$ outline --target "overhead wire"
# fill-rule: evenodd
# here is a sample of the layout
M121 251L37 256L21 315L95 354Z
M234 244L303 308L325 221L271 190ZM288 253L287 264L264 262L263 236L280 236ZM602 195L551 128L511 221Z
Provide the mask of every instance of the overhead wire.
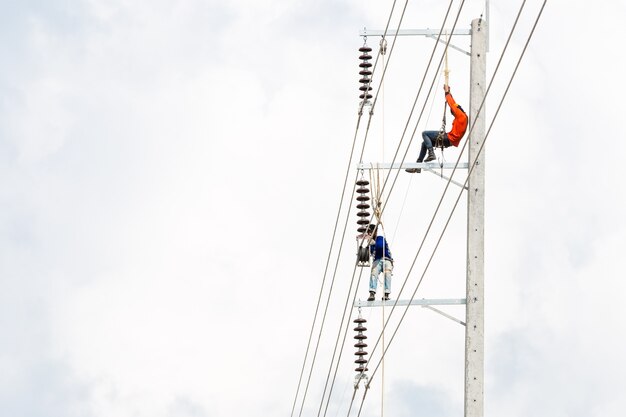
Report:
M392 161L392 167L395 162L399 152L419 97L422 90L438 45L454 0L451 0L447 10L432 52L425 72L421 82L406 124ZM437 80L440 69L451 38L448 37L444 51L440 59L432 81L430 85L429 90L421 110L405 152L402 158L400 165L404 163L405 159L418 127L433 89L436 80ZM400 167L396 171L396 175L393 181L384 204L380 212L383 214L389 200L390 195L393 190L400 172ZM466 0L462 0L461 2L452 27L451 33L453 34ZM393 169L391 167L390 173L385 179L382 189L381 194L383 193ZM402 286L402 290L406 283L406 279Z
M394 37L394 40L389 51L389 56L386 63L383 67L383 73L381 77L381 81L374 97L374 101L372 104L372 108L369 113L369 117L362 148L361 147L360 162L363 156L374 108L388 67L394 50L397 37ZM339 247L339 251L337 255L337 259L334 270L333 277L333 283L334 281L340 259L350 213L350 209L347 210L344 229ZM335 352L334 353L330 365L324 389L320 406L320 410L323 405L324 399L328 385L328 381L331 373L332 373L332 365L334 361ZM406 0L398 24L398 31L401 26L406 10L408 0ZM340 330L348 310L348 304L346 304L342 318L342 321L340 325ZM355 262L351 280L351 287L356 273L357 263ZM341 329L337 335L334 351L336 352L341 333ZM355 179L352 192L353 195L356 185L356 177ZM346 301L349 300L350 293L348 293ZM388 24L384 32L386 33L388 29ZM363 107L363 102L361 105L361 110ZM330 400L330 396L329 396L327 404ZM356 290L354 296L356 299Z
M453 0L451 0L447 10L446 15L439 33L439 37L440 37L448 17L451 7L453 3ZM455 21L455 26L462 9L462 5L461 5ZM428 70L428 69L432 63L432 55L426 72L427 74ZM395 42L396 38L394 38L394 44L392 44L392 52ZM366 136L369 129L369 122L368 124L368 129L366 132ZM332 388L331 390L331 394L329 394L329 399L330 401L330 396L332 393ZM439 67L437 70L438 72L441 65L441 61ZM396 156L398 152L399 151L396 151ZM415 106L415 102L413 106L414 108ZM435 44L435 50L436 48L437 44L436 46ZM433 52L433 57L434 55L434 50ZM422 87L423 85L423 80L422 82ZM375 96L378 97L378 94ZM420 91L421 93L421 89L420 87ZM417 98L416 96L416 100L417 102ZM365 142L364 145L362 146L365 146ZM385 69L387 68L386 66ZM379 88L380 90L380 85ZM432 85L431 88L432 90ZM410 121L410 116L409 119ZM371 117L370 120L371 122ZM386 184L386 179L385 182ZM338 367L338 362L337 365Z
M390 242L392 247L396 237L398 229L400 225L406 203L412 185L412 181L415 176L410 176L409 183L406 190L405 194L398 217L392 238ZM426 117L427 122L430 120L435 101L433 96L429 110L427 118ZM435 89L439 88L439 82L438 80Z
M544 0L541 8L536 18L532 29L527 39L524 47L521 53L517 63L501 99L495 114L491 122L484 139L479 148L476 157L473 162L465 182L466 185L475 166L476 161L483 150L494 123L497 117L515 76L525 52L535 30L544 8L548 0ZM461 189L450 214L440 235L436 245L431 255L423 273L413 294L411 300L412 301L426 273L440 243L463 193ZM375 374L380 364L391 344L405 316L409 306L407 306L396 327L387 346L384 349L379 362L372 374L372 379ZM367 390L366 390L360 408L361 411ZM490 82L488 91L495 77L495 73ZM486 96L479 107L482 109Z
M430 223L420 245L407 275L407 279L410 274L421 251L424 243L432 227L434 220L438 213L449 186L450 181L448 181L433 215ZM521 7L516 20L514 24L508 40L504 48L497 65L482 102L477 113L477 118L479 118L482 110L483 105L489 92L492 83L498 71L501 62L518 20L526 0L524 0ZM467 145L467 141L465 141L459 153L453 172L453 174L457 167L464 150ZM475 125L473 123L468 133L468 138L471 134ZM397 299L393 306L397 305ZM404 284L403 285L400 294L404 288ZM405 278L404 283L407 281ZM451 179L453 175L451 175Z
M404 154L400 162L401 166L405 160L416 133L431 94L432 94L435 83L439 76L439 72L445 55L445 51L447 51L451 38L448 38L444 51L439 61L435 75L431 83L425 100L417 120ZM390 172L395 170L396 174L389 190L388 195L390 195L394 187L401 170L401 168L399 167L395 169L391 167ZM452 29L452 33L456 27L460 14L466 0L462 0L455 20ZM414 103L415 106L427 74L424 77ZM392 161L392 165L395 163L400 147L399 145ZM410 119L408 119L403 134L401 142L404 138ZM385 201L385 205L383 208L383 212L388 201L388 197ZM383 191L387 185L387 180L383 185ZM438 42L441 35L441 30L436 41ZM435 49L433 49L433 55L431 55L431 60L434 55Z
M417 259L422 251L425 242L430 232L441 207L446 194L449 188L450 183L457 169L464 151L467 146L467 139L461 148L454 167L444 189L426 230L408 273L398 294L398 298L403 291ZM486 90L486 93L477 112L476 119L478 119L482 114L482 110L485 101L489 93L492 84L498 72L501 63L515 29L520 16L526 2L526 0L523 1L506 43L501 54L489 84ZM466 137L470 137L475 125L473 120ZM390 313L390 317L395 310L395 306L397 305L397 298ZM374 348L374 349L378 346L378 340Z
M363 146L361 154L361 159L362 161L363 150L364 152L365 143L367 139L367 134L369 131L370 124L371 120L371 115L373 114L373 110L371 111L370 112L370 118L368 122L368 126L366 130L366 137ZM372 108L375 106L376 101L378 97L378 93L380 89L380 85L377 91ZM388 63L384 68L383 71L383 75L380 79L384 79L384 76L388 67ZM390 58L393 51L396 39L395 37L394 39L394 42L391 47ZM337 261L337 265L338 263L340 255L338 255ZM354 278L355 271L353 271L353 276L352 281ZM348 219L346 217L346 228ZM406 8L406 2L405 4L405 10ZM344 237L345 235L345 230L344 232ZM355 266L355 270L356 270L356 264ZM331 363L331 368L332 366L332 361ZM404 16L404 12L403 10L403 14ZM343 239L342 237L342 241L343 243ZM354 187L353 190L354 192ZM330 396L329 399L330 401Z
M445 48L440 60L436 71L430 86L429 91L419 116L412 135L402 160L401 165L404 161L408 152L409 147L414 137L418 125L420 120L423 115L426 105L431 94L436 80L438 79L438 75L447 49L450 41L449 36ZM408 273L404 281L388 317L387 322L388 323L394 311L397 304L397 300L404 289L408 280L410 273ZM451 32L453 33L455 29L462 10L465 2L463 0L459 6L459 7ZM418 255L421 250L423 244L434 221L434 216L426 233L418 251ZM395 185L397 178L400 171L399 167L396 171L396 177L392 183L388 196L389 197ZM447 13L441 28L438 39L440 38L444 28L451 5L450 5ZM381 330L381 335L380 334L372 352L373 353L380 342L381 336L384 331L386 326ZM428 68L419 88L418 96L422 89L428 70ZM384 212L389 199L387 198L381 212ZM431 63L434 56L434 49L429 62L429 68ZM394 155L394 162L400 148L400 144L397 150L396 155ZM435 216L438 211L439 207L441 204L441 199L436 211ZM414 109L415 105L417 101L417 96L413 108L411 112L411 115ZM407 126L405 126L405 131L403 134L403 137L406 132L406 128L408 127L408 120L407 122ZM383 190L386 184L387 183L383 184ZM370 354L370 361L372 356ZM462 153L461 151L459 158ZM435 47L436 50L437 43ZM416 262L414 260L413 264Z
M454 0L451 0L446 11L440 30L426 69L412 107L400 141L396 149L392 163L393 165L401 148L402 142L407 130L418 100L421 94L425 81L434 58L437 47L452 7ZM421 119L427 102L432 92L433 85L438 76L437 77L443 61L443 54L437 68L436 73L425 101L424 106L421 111L415 129L417 129L417 125ZM452 29L452 32L454 32L464 5L466 1L462 0L455 18ZM349 415L355 396L357 387L355 387L354 393L348 412ZM387 176L383 185L382 190L384 190L389 177ZM411 137L411 140L407 146L407 150L404 155L403 162L407 152L413 137ZM388 200L385 200L385 204L380 212L384 212ZM390 196L393 189L393 184L388 194ZM365 389L364 397L366 394L368 389ZM370 361L373 353L373 350L370 355ZM450 41L449 38L446 47L446 49ZM390 318L389 314L387 321L388 322ZM377 343L378 344L380 337L380 335ZM393 183L395 185L395 179ZM413 136L415 133L414 129ZM384 331L384 328L381 333Z
M352 165L352 159L354 155L354 151L361 120L362 112L365 101L364 99L359 108L357 123L352 143L351 151L347 167L338 210L327 259L313 320L307 344L305 355L302 366L291 412L291 417L293 417L303 378L307 360L309 355L313 334L317 320L320 305L328 271L328 268L335 241L340 216L343 206L349 173ZM311 369L303 397L302 404L299 415L301 415L304 405L308 388L318 349L325 318L324 314L315 350L315 353L311 362ZM396 0L394 0L384 32L383 40L387 32L396 4ZM374 74L378 61L378 54L372 72ZM331 289L329 293L326 310L330 301ZM362 161L363 149L360 156L360 161ZM406 9L406 2L402 15L403 16ZM384 78L385 70L382 75L381 80ZM370 120L372 114L370 111ZM352 192L354 194L354 186ZM372 107L374 107L375 101Z
M333 235L333 243L334 241L335 232ZM369 124L370 124L368 121L368 131L369 129ZM371 120L371 112L370 114L370 122ZM344 184L344 191L345 189L345 182ZM362 152L361 154L361 160L362 158ZM305 358L305 363L306 361L306 356ZM308 353L308 349L307 347L307 351ZM354 150L354 145L353 148ZM352 158L352 153L351 156ZM347 174L346 177L347 179ZM319 301L318 304L319 306ZM317 308L316 311L317 313ZM310 347L310 342L309 345ZM343 196L343 194L341 195ZM341 198L343 199L343 197ZM394 2L394 4L395 4L395 3ZM385 68L386 68L386 67L385 66ZM360 122L360 119L359 120ZM358 130L358 129L357 128L357 130ZM392 186L392 188L393 188L393 187ZM336 222L336 224L337 224L337 223ZM336 228L335 229L336 231ZM328 266L328 263L327 264ZM325 272L325 274L326 274L326 273ZM321 292L321 291L320 290L320 292ZM314 326L313 325L313 327L314 327ZM319 343L319 342L318 341L318 343ZM304 365L303 366L304 368ZM296 396L297 398L297 395ZM294 399L294 401L295 401L295 400Z
M440 37L446 22L452 5L454 0L451 0L446 13L439 35L438 39ZM363 145L361 156L362 157L365 145L365 141L367 140L367 133L369 132L369 128L371 120L371 116L374 112L370 112L370 118L368 122L368 126L366 132L366 136ZM462 9L464 1L463 1L460 7L456 17L454 27L455 27ZM434 56L434 50L425 73L425 77L428 72L428 68L429 69L432 62L432 56ZM395 37L391 49L390 56L393 51L395 43L397 37ZM330 395L332 395L332 387L334 384L334 379L331 387L331 391L328 398L328 403L330 400ZM375 105L378 95L378 91L380 90L380 84L376 95L374 101ZM354 400L354 394L351 402L350 409ZM385 65L383 75L384 76L387 66ZM438 72L441 65L441 59L437 71ZM352 279L354 279L355 270L353 271L353 275ZM434 49L436 49L437 45L436 43ZM413 108L416 106L414 102ZM396 149L396 156L398 152ZM337 368L339 364L337 361ZM397 146L400 147L401 143ZM411 115L413 111L412 108ZM416 101L417 103L417 96ZM347 217L346 222L347 224ZM356 394L356 387L355 392ZM406 3L405 6L406 9ZM432 84L431 87L432 90ZM421 87L420 90L421 93ZM409 118L410 121L410 115ZM356 270L356 264L355 267ZM423 79L422 84L423 84ZM385 182L386 184L386 179ZM344 233L345 235L345 230ZM343 345L342 348L343 350ZM331 365L332 367L332 362ZM336 371L335 374L336 376Z
M393 165L397 159L399 153L404 140L416 107L430 69L446 23L453 4L455 0L451 0L449 4L440 29L434 45L425 71L421 81L405 126L402 133L401 138L391 163ZM444 55L443 54L436 69L436 74L434 78L417 121L415 124L415 128L407 146L403 157L401 163L405 160L416 130L423 115L424 110L432 92L434 82L438 78L438 74L440 70ZM451 31L453 33L466 0L462 0L454 22ZM444 51L447 50L451 37L448 37ZM382 189L385 190L389 175L384 182ZM398 168L397 173L400 173Z

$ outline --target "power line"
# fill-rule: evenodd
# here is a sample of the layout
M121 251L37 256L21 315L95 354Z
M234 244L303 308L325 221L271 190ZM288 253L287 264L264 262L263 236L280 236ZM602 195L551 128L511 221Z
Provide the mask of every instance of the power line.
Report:
M447 11L440 31L440 36L443 31L443 27L445 27L445 23L449 14L453 1L454 0L451 0ZM331 386L331 391L329 394L328 400L326 408L327 409L331 394L332 394L332 388L334 385L334 379L333 377L333 382ZM457 15L453 29L458 21L458 18L462 9L462 4ZM365 144L366 139L367 141L367 131L369 131L369 123L368 121L368 129L366 132L366 137L363 145L363 149L361 155L362 157ZM431 64L432 64L432 57L431 55L431 59L426 70L425 75L427 74ZM339 362L338 360L337 365L335 372L335 376L336 376L338 365L339 367ZM395 44L396 38L394 38L394 42L392 45L392 51ZM378 96L378 92L380 90L380 85L378 90L377 89L377 93L376 97ZM434 50L436 50L437 45L436 43L433 52L434 55ZM370 120L371 122L371 118L372 112L370 112L370 117L369 122ZM354 280L354 275L355 271L354 270L352 280ZM337 345L335 345L335 350L336 352ZM331 370L332 368L332 360L331 362ZM343 350L343 343L342 346L341 350ZM345 341L345 334L344 336L344 343ZM322 398L322 405L323 403L323 396ZM396 151L396 156L398 152L399 151ZM339 260L339 255L337 261L338 262ZM441 60L439 66L439 68L441 64ZM382 84L382 80L380 84L381 86ZM345 235L345 229L344 231L344 237ZM431 86L431 91L432 89L432 84ZM354 191L354 186L353 188L353 193ZM346 220L346 225L347 223L347 218ZM330 374L330 369L329 371L329 376ZM386 70L387 66L385 66ZM384 78L384 74L383 72L383 76ZM417 102L417 98L416 96L416 100ZM410 121L410 117L409 115L409 119ZM355 296L356 298L356 294L355 292ZM344 311L344 315L345 317L345 313ZM347 332L347 328L346 326L346 330ZM338 340L337 338L337 342L338 344ZM400 145L399 143L398 148ZM342 321L343 323L343 318ZM328 383L328 378L327 381ZM353 398L354 400L354 395Z
M469 175L473 171L475 164L483 149L495 121L521 62L545 6L547 0L544 1L529 35L513 72L501 99L493 119L483 141L471 166L470 171L464 185L466 185L469 179ZM445 232L453 214L463 193L461 189L451 212L441 233L434 249L417 286L412 296L412 301L424 277ZM409 306L407 306L389 342L385 348L377 365L371 377L373 377L381 363L383 358L391 344L405 316ZM364 394L360 409L361 410L367 390ZM495 72L490 83L490 87L495 76ZM481 110L485 100L481 104Z
M350 155L346 172L345 178L334 228L324 273L313 320L301 371L292 408L291 416L293 417L306 365L310 349L313 333L317 319L321 300L326 279L331 256L335 240L340 215L345 197L348 176L351 168L354 151L362 114L362 110L365 100L362 101L359 112ZM315 361L323 327L324 326L325 314L320 329L320 334L319 334L314 356L312 360L311 367L300 411L300 416L304 405L307 391ZM387 32L395 7L396 0L394 0L386 26L385 33ZM378 61L378 54L373 69L374 74ZM326 306L327 309L332 291L329 291L328 300ZM362 149L360 159L362 160L363 151ZM384 71L381 80L384 78ZM354 194L354 186L352 192ZM331 282L331 290L333 284Z
M399 296L405 288L406 283L427 238L432 228L435 219L438 214L444 198L447 193L451 181L456 171L462 155L466 147L468 142L465 141L458 156L450 178L448 180L440 198L437 206L432 216L426 231L416 254L399 293ZM477 112L477 119L481 116L483 107L490 90L493 82L499 70L500 66L518 22L520 16L527 0L524 0L521 6L499 59L486 91L485 96L482 101ZM396 299L389 316L390 318L393 313L397 304L397 300ZM473 123L467 135L469 137L473 131L475 124ZM380 340L380 335L373 349L375 350Z
M371 122L376 101L388 67L391 61L391 57L394 50L396 40L394 37L394 41L391 46L389 53L389 58L383 68L383 72L379 86L377 90L376 95L369 114L368 123L365 134L363 144L359 158L360 162L362 160ZM336 276L344 242L350 214L350 207L347 212L342 235L335 265L327 302L322 323L322 328L324 323L332 292L332 289ZM335 355L341 332L341 327L345 318L346 311L348 311L348 305L346 303L335 345L334 351L321 400L320 407L318 411L318 417L322 407L330 375L332 371L332 365ZM401 26L408 2L408 0L406 0L398 25L398 31ZM313 369L313 365L312 363L305 393L308 389ZM350 287L351 288L354 282L354 278L356 273L356 262L352 275ZM320 329L320 336L317 343L315 356L316 356L321 337L322 329ZM351 195L354 194L356 183L356 177L354 182ZM346 301L348 301L350 292L349 290ZM361 104L361 110L362 110L365 100ZM384 32L387 33L388 25ZM344 182L344 189L346 185ZM359 112L361 115L362 111Z
M438 40L442 33L449 15L450 10L454 0L451 0L449 4L448 8L444 17L437 41L433 47L433 51L430 58L421 83L408 119L402 137L403 139L405 134L414 110L418 99L423 87L426 77L431 66L434 55L438 45ZM423 107L417 122L418 123L422 116L427 102L430 95L432 91L433 86L437 78L436 74L431 83L430 90L425 101L424 107ZM456 27L457 23L464 5L465 1L463 0L460 5L452 29L453 32ZM438 73L444 58L445 48L443 53L438 65L436 73ZM398 145L393 161L396 159L402 144L402 139ZM393 186L394 182L387 196L390 196L393 190ZM381 193L381 195L387 182L387 177L383 186ZM402 162L404 162L404 158L405 158L408 151L408 146L407 148L407 152L405 152L404 157ZM449 37L446 45L446 49L450 41ZM386 205L386 203L381 212L381 217ZM352 402L350 403L350 410L352 406ZM356 386L354 390L356 394ZM354 402L354 394L352 400ZM400 173L398 169L397 174ZM410 141L408 145L410 147ZM380 341L380 335L378 339ZM404 288L405 283L402 287ZM370 353L373 354L373 351ZM349 409L348 416L350 411ZM417 129L417 123L416 126ZM406 278L405 281L406 284ZM408 280L408 275L407 278ZM383 330L384 332L384 327ZM378 340L377 343L378 345Z
M333 233L333 239L331 245L331 249L329 252L326 269L324 276L324 280L325 280L331 253L332 251L332 246L334 243L338 223L339 215L340 211L341 213L341 205L343 204L343 200L345 195L345 189L347 184L347 180L348 172L346 174L346 178L344 182L344 190L342 194L342 197L339 211L336 223L335 224L335 230ZM314 321L309 339L309 343L307 349L307 354L305 355L305 359L303 365L303 369L301 374L300 381L301 381L309 349L313 330L315 324L315 318L314 320ZM315 316L316 319L318 311L321 298L321 295L323 291L324 281L323 281L322 285L322 289L320 289L320 297L318 300L318 307L316 308L316 312ZM355 131L355 137L353 143L352 151L351 153L349 166L351 164L352 156L353 156L354 148L356 140L356 134L357 134ZM367 130L368 132L371 121L371 117L372 113L370 113L370 118L368 121L368 128ZM380 91L380 86L379 86L374 103L376 103L376 99L378 98L378 91ZM295 403L297 399L298 392L297 392L296 395L296 399L294 399L294 406L295 408ZM358 133L358 129L360 121L360 116L357 125L357 131ZM331 391L329 395L328 401L329 401L330 401L330 396L332 392L332 385L331 387ZM390 196L392 189L393 191L393 184L390 191L389 190L389 194ZM298 391L299 391L300 386L300 382L299 381L298 387ZM398 152L396 152L396 156L394 156L394 162L396 157ZM367 138L367 133L366 131L366 136L365 140L366 142ZM363 153L362 149L361 155L361 159L363 154ZM337 262L338 262L340 255L339 253ZM384 77L385 72L383 72L383 79ZM349 298L350 291L348 292L348 296ZM312 373L313 366L311 367L311 371ZM345 236L345 228L344 230L344 238ZM386 27L385 32L386 34L387 29ZM365 143L365 141L364 143L363 147L364 149ZM329 302L330 300L330 293L329 295ZM320 331L320 338L321 336L321 329ZM331 369L332 367L332 360L331 362ZM327 403L326 410L328 406L328 402ZM446 49L448 45L449 44L446 44ZM385 66L385 70L386 70L387 66ZM431 92L432 90L432 84L431 86ZM400 145L399 144L398 151L400 147ZM333 379L333 385L334 383L334 377ZM406 156L407 153L405 153L405 158ZM337 345L336 343L335 348L335 350ZM431 62L432 60L432 55L431 57ZM440 63L439 67L441 65L441 61ZM420 88L420 93L421 91L421 86ZM421 118L421 113L420 115L420 120ZM410 119L411 115L410 117L409 115L409 121ZM408 152L408 146L407 148L407 152ZM336 273L336 268L335 270L335 275ZM353 280L354 278L354 273L353 275ZM344 342L345 340L345 335L344 337ZM319 344L319 339L318 341L318 346ZM339 360L337 364L338 366L339 362ZM310 379L310 374L309 376L309 381ZM323 402L323 397L322 399L322 404ZM395 7L395 3L394 1L394 5ZM457 18L458 20L458 16L457 14ZM429 66L430 68L430 64L429 62ZM416 96L416 100L417 102L417 98ZM415 108L415 104L414 102L414 106ZM422 108L422 112L423 114L423 110ZM418 122L419 124L419 120L418 118ZM403 132L403 136L404 138L404 134ZM343 239L342 237L342 241L343 243ZM336 372L335 370L335 374L336 376ZM293 411L292 409L292 413L293 415ZM413 136L415 133L414 131ZM544 4L545 6L545 1ZM392 11L393 13L393 8ZM382 86L382 81L381 84ZM419 97L419 92L418 95ZM362 105L361 108L362 110ZM417 129L417 124L416 127ZM405 130L406 132L406 127ZM410 142L409 145L410 147ZM403 160L404 162L404 157ZM457 163L458 165L458 160ZM396 177L397 179L397 174ZM395 185L395 180L394 183ZM353 190L354 192L354 187ZM355 295L356 297L356 292ZM327 306L328 308L328 303ZM395 309L395 304L394 307ZM323 328L323 323L322 326ZM386 348L385 351L386 353ZM353 398L354 400L354 395ZM303 403L304 405L304 400Z

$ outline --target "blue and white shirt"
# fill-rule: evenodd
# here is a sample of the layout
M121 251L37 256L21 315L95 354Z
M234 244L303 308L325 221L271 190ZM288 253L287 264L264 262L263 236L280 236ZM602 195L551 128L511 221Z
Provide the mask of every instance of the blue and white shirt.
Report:
M386 259L393 261L393 259L386 240L383 236L377 236L375 242L370 245L370 254L374 257L374 261L378 260L384 257Z

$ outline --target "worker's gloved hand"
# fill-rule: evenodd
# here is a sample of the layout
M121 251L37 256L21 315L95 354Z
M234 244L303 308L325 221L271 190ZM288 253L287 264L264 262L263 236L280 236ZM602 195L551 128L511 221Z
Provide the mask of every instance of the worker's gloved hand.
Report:
M443 88L444 88L444 92L446 93L450 93L450 87L448 85L444 85Z

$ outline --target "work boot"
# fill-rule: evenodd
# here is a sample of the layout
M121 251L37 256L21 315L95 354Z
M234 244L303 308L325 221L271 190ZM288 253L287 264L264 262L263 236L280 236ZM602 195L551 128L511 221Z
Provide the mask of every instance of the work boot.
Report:
M387 301L391 298L389 298L390 293L385 293L382 299L383 301Z
M435 155L433 147L428 149L428 154L424 162L429 162L437 159Z
M375 293L374 291L370 291L369 293L369 297L368 297L367 301L374 301L375 299Z
M404 170L409 173L421 173L421 168L408 168ZM418 160L419 161L415 161L418 163L423 162Z

